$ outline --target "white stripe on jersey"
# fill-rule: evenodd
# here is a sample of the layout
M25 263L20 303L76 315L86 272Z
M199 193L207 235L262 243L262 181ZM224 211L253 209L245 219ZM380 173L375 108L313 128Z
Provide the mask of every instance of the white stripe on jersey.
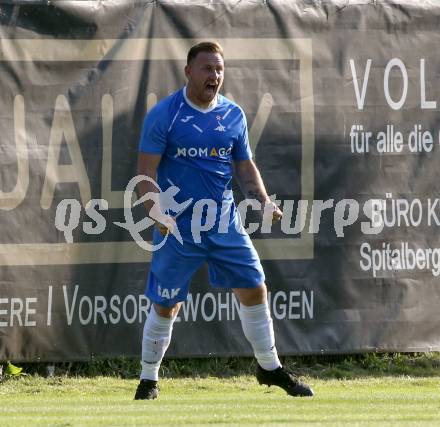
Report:
M196 129L201 133L203 133L203 130L199 127L197 125L193 124L192 126Z
M175 121L176 120L181 109L184 104L185 103L181 102L179 108L174 117L169 128L168 127L168 131L169 133Z
M224 116L223 115L222 120L224 120L229 114L232 110L233 109L228 109Z

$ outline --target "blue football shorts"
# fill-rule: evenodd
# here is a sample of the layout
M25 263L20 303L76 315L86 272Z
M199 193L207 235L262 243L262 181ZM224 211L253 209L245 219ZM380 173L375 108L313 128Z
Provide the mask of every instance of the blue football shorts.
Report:
M212 286L222 288L256 288L266 280L259 257L248 235L240 224L237 227L237 216L231 222L226 233L222 233L206 231L201 233L201 242L196 244L190 232L181 232L183 245L172 234L168 235L166 243L158 250L153 253L150 271L148 277L145 295L153 302L166 307L170 307L181 301L185 301L188 295L191 278L196 271L204 262L208 263L209 278ZM152 243L159 244L164 238L155 227Z

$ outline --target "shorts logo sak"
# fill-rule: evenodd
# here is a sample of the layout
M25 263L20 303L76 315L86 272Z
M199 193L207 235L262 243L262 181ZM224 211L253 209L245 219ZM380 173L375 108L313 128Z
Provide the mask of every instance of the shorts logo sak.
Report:
M157 292L162 298L167 299L171 299L175 298L178 294L180 292L181 288L172 289L170 290L166 288L162 288L159 284Z

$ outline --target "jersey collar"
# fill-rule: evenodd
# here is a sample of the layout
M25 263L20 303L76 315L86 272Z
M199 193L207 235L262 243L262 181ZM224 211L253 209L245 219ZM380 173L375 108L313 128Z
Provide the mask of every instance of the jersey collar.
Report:
M189 106L198 111L202 113L206 113L210 112L215 109L218 103L218 95L216 96L214 104L209 107L205 109L202 108L196 105L191 101L189 99L187 96L186 91L186 86L184 86L183 89L183 95L186 102Z

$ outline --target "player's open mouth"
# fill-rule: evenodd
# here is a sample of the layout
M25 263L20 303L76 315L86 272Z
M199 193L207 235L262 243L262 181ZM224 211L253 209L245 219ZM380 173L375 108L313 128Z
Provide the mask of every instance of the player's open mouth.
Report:
M215 84L210 83L206 84L205 89L206 91L211 93L214 94L216 93L217 87L219 85Z

